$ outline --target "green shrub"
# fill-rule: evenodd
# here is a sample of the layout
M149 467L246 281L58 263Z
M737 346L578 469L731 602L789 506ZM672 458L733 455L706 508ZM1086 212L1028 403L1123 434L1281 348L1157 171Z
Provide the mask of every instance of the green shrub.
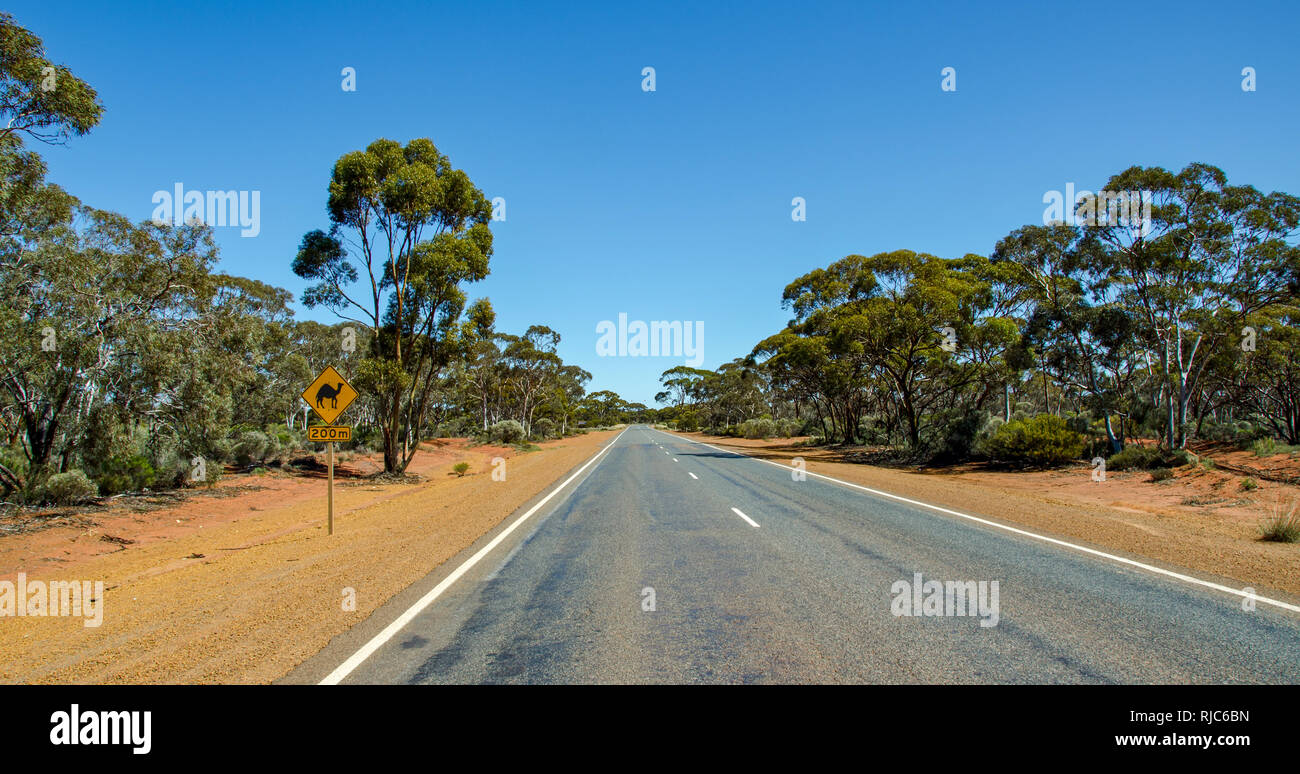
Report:
M531 429L534 438L542 440L556 436L557 429L554 421L548 418L542 418L534 422Z
M1244 477L1238 482L1241 489L1248 491L1254 490L1258 488L1258 484L1252 477Z
M453 466L453 470L457 475L459 477L463 477L468 471L470 467L470 463L462 461L457 463Z
M526 433L521 423L512 419L500 421L490 426L487 433L488 439L493 442L503 444L516 443L524 439Z
M1161 467L1151 470L1151 480L1154 482L1159 482L1169 480L1173 478L1174 474L1173 470L1167 467Z
M1222 422L1217 422L1212 419L1207 419L1197 432L1199 438L1208 441L1227 442L1232 443L1243 449L1248 449L1255 440L1267 434L1267 429L1255 426L1251 422L1242 420Z
M990 416L988 412L976 409L972 410L954 408L938 412L932 417L932 424L923 436L921 448L929 450L930 464L942 465L967 460L972 456L972 452L995 433L997 428L990 428Z
M1156 446L1143 446L1131 444L1107 459L1107 469L1115 471L1128 470L1153 470L1157 468L1179 467L1189 463L1188 454L1182 450L1172 451Z
M1070 429L1064 420L1053 415L1044 414L1023 420L1015 420L1001 425L981 443L983 454L993 461L1040 466L1054 465L1078 459L1084 450L1086 439L1079 433Z
M806 423L796 419L790 418L783 418L776 421L776 435L783 438L789 438L794 436L801 435Z
M129 491L138 491L152 487L157 479L157 473L145 455L136 454L128 457L114 457L101 466L99 474L94 479L98 485L100 493L111 495Z
M235 438L232 451L236 463L240 465L247 465L264 462L276 449L277 441L263 432L254 430L242 432Z
M43 488L42 500L60 505L74 505L97 497L99 493L97 485L80 470L73 469L66 472L52 475L47 481Z
M205 466L205 478L201 481L197 481L191 482L195 485L201 485L212 489L220 479L224 477L225 471L221 462L217 460L208 460Z
M746 438L753 439L767 439L777 434L777 426L775 422L769 418L759 418L746 420L738 425L739 434Z

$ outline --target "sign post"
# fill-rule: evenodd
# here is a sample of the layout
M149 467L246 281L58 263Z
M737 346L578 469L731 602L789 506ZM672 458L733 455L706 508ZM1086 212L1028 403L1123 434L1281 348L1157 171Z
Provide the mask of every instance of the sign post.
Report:
M351 441L351 427L333 425L344 410L358 397L358 392L330 365L322 372L302 394L303 401L327 424L308 427L308 440L322 442L327 446L328 468L327 502L328 516L328 534L333 535L334 514L333 509L334 442Z

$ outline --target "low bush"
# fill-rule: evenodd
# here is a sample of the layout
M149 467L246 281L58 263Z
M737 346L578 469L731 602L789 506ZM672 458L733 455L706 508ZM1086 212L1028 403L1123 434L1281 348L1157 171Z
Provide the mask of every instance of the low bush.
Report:
M107 496L129 491L139 491L154 486L158 476L148 458L140 454L121 457L115 457L105 462L94 479L101 493Z
M276 441L266 433L254 430L242 432L235 438L232 451L235 462L240 465L249 465L265 462L276 449Z
M501 444L508 444L517 443L523 440L525 436L525 432L521 423L516 420L511 419L497 422L488 428L487 435L489 441Z
M776 435L783 438L788 438L801 435L804 428L805 422L792 418L784 418L776 420Z
M1254 490L1258 488L1258 484L1252 477L1244 477L1239 482L1240 488L1246 491Z
M1159 482L1169 480L1174 477L1174 473L1172 469L1167 467L1161 467L1151 470L1151 480L1154 482Z
M738 425L739 433L744 437L750 439L767 439L772 437L777 434L777 426L775 422L769 418L759 418L746 420Z
M66 472L55 474L48 479L42 489L42 501L67 506L74 505L96 498L99 493L98 486L81 470L73 469Z
M1023 420L1014 420L1001 425L981 443L981 452L992 461L1037 466L1047 466L1060 464L1081 458L1087 440L1079 433L1069 428L1064 420L1053 415L1044 414Z
M1107 469L1116 471L1127 470L1153 470L1157 468L1179 467L1189 463L1189 457L1184 450L1171 451L1157 446L1146 446L1131 444L1107 459Z
M533 438L540 440L556 437L557 433L557 428L555 422L548 418L541 418L534 422L531 429Z

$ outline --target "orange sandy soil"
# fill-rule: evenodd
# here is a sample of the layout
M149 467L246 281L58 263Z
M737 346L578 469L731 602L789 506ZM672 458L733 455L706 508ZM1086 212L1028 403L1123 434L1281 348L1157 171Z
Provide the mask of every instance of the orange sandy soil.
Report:
M469 446L463 438L427 442L407 471L423 478L413 483L378 483L359 476L381 469L375 457L353 457L335 471L335 535L326 535L325 474L226 475L211 491L194 491L173 504L149 504L146 498L122 498L108 506L59 515L53 527L0 535L0 580L14 580L20 571L30 580L104 581L104 620L96 629L77 617L0 617L0 681L31 683L268 683L281 676L388 600L472 543L565 473L592 455L616 431L604 431L540 444L541 450L521 454L512 448ZM493 481L491 459L506 458L506 481ZM344 588L355 589L356 611L343 611ZM469 474L457 478L451 467L462 460L471 463Z
M1048 471L1010 471L989 469L981 465L963 465L922 470L882 467L844 461L841 449L798 445L806 439L756 440L714 437L699 433L680 433L697 440L787 464L793 457L802 457L810 471L1077 542L1150 560L1171 569L1186 568L1233 587L1254 587L1258 593L1279 592L1293 602L1300 598L1300 545L1259 541L1261 524L1279 509L1288 509L1300 499L1300 487L1257 478L1258 488L1250 492L1241 488L1242 475L1220 468L1209 470L1197 465L1176 468L1174 479L1153 483L1150 473L1141 471L1107 472L1105 482L1092 482L1091 467L1085 465ZM1300 460L1284 454L1262 459L1230 447L1203 446L1198 452L1220 463L1295 480L1300 471Z

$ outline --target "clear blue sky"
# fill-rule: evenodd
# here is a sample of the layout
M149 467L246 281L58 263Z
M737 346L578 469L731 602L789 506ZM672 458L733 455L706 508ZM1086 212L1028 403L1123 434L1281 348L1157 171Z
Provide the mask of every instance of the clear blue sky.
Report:
M151 216L153 191L172 188L261 190L261 235L252 239L218 228L223 269L302 292L288 266L305 231L329 227L323 204L333 161L377 138L429 137L489 195L507 198L507 221L496 224L492 276L468 290L491 298L504 332L544 323L562 333L561 355L594 373L590 390L606 389L651 404L659 373L682 359L596 356L596 324L618 318L704 321L705 368L742 355L789 319L779 302L783 287L800 274L849 254L907 248L948 257L989 251L1011 229L1042 219L1044 193L1070 184L1095 191L1111 175L1135 163L1177 169L1194 160L1221 166L1232 182L1300 194L1300 163L1294 146L1300 121L1300 4L1290 2L1084 4L979 2L873 3L408 3L382 10L370 3L7 3L16 20L43 38L50 56L96 87L107 110L99 127L63 148L45 149L53 179L88 203L142 220ZM940 71L957 69L957 92L942 92ZM795 195L807 199L807 222L789 217ZM340 89L344 66L357 69L356 93ZM657 91L641 91L644 66L656 67ZM1258 91L1243 93L1241 70L1257 70ZM327 313L299 308L298 315L331 321Z

